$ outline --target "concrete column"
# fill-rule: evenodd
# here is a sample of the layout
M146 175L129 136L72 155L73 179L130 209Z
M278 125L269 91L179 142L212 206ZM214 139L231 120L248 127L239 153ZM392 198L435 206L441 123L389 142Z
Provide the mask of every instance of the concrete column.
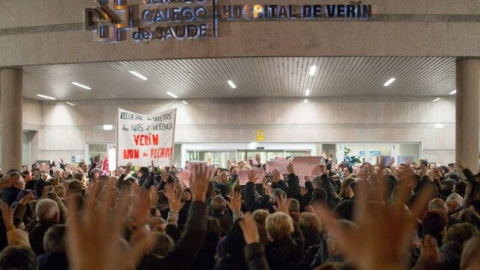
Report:
M0 98L1 128L2 136L1 140L2 146L1 152L2 162L2 170L5 172L11 169L16 169L20 170L22 165L22 107L23 103L22 96L22 89L23 71L15 69L2 69L0 72Z
M475 174L478 170L479 164L479 130L480 126L479 122L480 88L480 60L476 59L466 59L464 60L458 60L456 64L456 83L457 87L456 102L456 158L463 160L467 167L471 169Z

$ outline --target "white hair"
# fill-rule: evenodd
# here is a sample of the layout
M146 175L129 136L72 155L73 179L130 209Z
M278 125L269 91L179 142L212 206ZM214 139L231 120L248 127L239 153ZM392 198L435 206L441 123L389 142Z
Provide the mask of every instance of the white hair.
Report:
M36 205L35 211L37 220L39 222L45 221L43 222L51 221L58 222L58 220L60 213L59 207L55 201L50 199L41 199Z

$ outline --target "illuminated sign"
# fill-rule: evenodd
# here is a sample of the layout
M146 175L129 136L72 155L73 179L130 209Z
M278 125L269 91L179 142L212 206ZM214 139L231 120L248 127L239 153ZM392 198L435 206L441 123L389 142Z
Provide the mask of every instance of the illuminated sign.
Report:
M216 27L216 18L214 15L214 8L217 0L144 0L144 6L140 7L140 26L137 31L133 31L132 38L137 41L164 40L175 39L179 40L192 39L203 37L216 36L215 25Z
M97 8L89 8L85 10L85 25L86 29L97 33L96 40L99 42L114 42L126 40L126 31L133 26L133 6L129 6L126 4L126 0L97 0Z
M256 3L257 4L237 5L228 4L222 5L217 4L217 0L145 0L139 5L127 5L127 0L97 0L97 8L86 8L85 17L86 29L96 33L96 41L101 42L116 42L125 40L130 36L133 40L146 42L154 40L180 40L195 39L205 37L218 37L218 21L270 21L281 20L352 19L369 19L372 15L372 5L366 5L350 1L350 4L298 5L276 5Z
M284 19L309 19L322 18L355 19L367 19L371 17L372 13L372 6L359 4L335 5L330 4L324 5L268 5L255 4L251 5L225 5L218 8L218 16L223 19L230 20L253 20Z

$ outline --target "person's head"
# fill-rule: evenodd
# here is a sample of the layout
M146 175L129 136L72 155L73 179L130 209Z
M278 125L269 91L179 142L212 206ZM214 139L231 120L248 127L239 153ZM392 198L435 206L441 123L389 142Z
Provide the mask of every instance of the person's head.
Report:
M322 188L315 188L313 192L311 197L311 201L326 203L328 198L327 192Z
M346 193L346 189L350 184L355 182L355 179L352 177L348 177L344 179L340 187L339 196L343 198L346 196L345 191Z
M54 200L48 199L41 199L36 205L35 211L36 217L38 222L53 222L58 223L60 218L60 213L59 208L57 204Z
M437 240L441 240L441 237L445 232L447 225L448 217L444 214L439 212L433 211L430 211L426 212L422 219L423 223L423 235L427 235L428 234L432 236L437 238Z
M477 227L471 224L467 223L459 223L461 224L456 224L447 229L443 239L443 243L445 243L451 241L455 241L459 242L463 244L464 242L468 240L475 235L478 231Z
M55 225L49 228L45 234L43 241L43 245L44 247L45 253L65 253L66 251L65 243L66 231L66 225L60 224L59 225Z
M88 168L85 162L83 161L82 161L78 164L78 168L81 170L82 170L83 173L87 173L88 169Z
M320 219L314 214L306 212L302 212L300 216L299 222L298 224L300 229L305 237L311 236L322 233L322 224Z
M62 174L63 170L62 169L59 169L55 170L53 178L56 179L61 179Z
M431 211L436 211L446 214L448 213L448 209L446 203L442 199L436 198L432 200L431 200L428 205L428 210Z
M53 187L53 192L57 194L61 199L65 198L66 193L65 189L63 185L58 185Z
M458 194L457 193L453 193L449 195L446 200L446 204L448 209L448 213L450 214L455 212L462 207L464 201L462 197Z
M345 178L349 176L353 173L353 168L350 166L347 166L343 167L342 171Z
M480 215L480 200L474 200L476 201L471 201L468 206L468 210L469 209Z
M472 201L480 199L480 182L478 181L471 181L467 186L464 198L465 205L469 205Z
M252 217L255 221L258 226L265 226L266 220L269 215L270 214L266 211L261 209L257 209L252 213Z
M174 243L172 239L166 234L161 232L155 232L154 234L155 240L155 244L151 252L149 253L159 256L163 257L174 247Z
M189 190L188 188L184 190L182 194L182 201L184 202L191 201L192 199L192 195L190 189Z
M277 198L284 197L286 197L286 192L281 189L277 188L273 189L272 190L272 194L271 199L272 203L276 203L277 202Z
M455 164L453 163L449 163L448 166L449 171L453 171L455 168Z
M456 193L463 197L465 197L466 187L467 189L467 185L464 181L460 181L454 185L452 191L454 193Z
M11 270L29 269L38 270L38 265L36 255L33 250L27 247L17 246L9 246L3 250L0 254L0 269Z
M341 254L340 248L338 244L337 236L330 230L327 234L327 246L328 254L331 256L340 256ZM341 219L337 221L337 226L343 231L349 231L358 230L358 226L354 223L346 220Z
M289 198L291 199L288 199L288 211L291 212L300 212L300 202L297 200L293 198Z
M473 237L465 243L461 257L460 264L460 269L464 270L477 269L478 269L478 265L480 265L480 258L478 255L478 250L480 250L480 235L476 235L478 236Z
M225 183L228 183L230 180L230 174L226 171L222 171L220 174L220 180ZM219 180L218 182L220 182Z
M79 172L78 172L73 175L73 179L75 179L81 182L84 182L85 181L84 176L84 174Z
M462 211L458 217L458 219L462 222L468 223L473 225L480 229L480 216L474 211L470 209L466 209Z
M15 182L12 185L12 187L17 189L21 190L25 189L25 181L21 174L18 170L11 170L7 172L7 177L15 177L17 178Z
M137 177L140 179L144 178L142 177L147 177L149 172L149 169L146 167L142 167L138 170L137 175Z
M159 217L153 217L151 218L150 227L152 231L162 232L165 232L166 228L167 225L165 220L163 218Z
M226 209L226 202L224 198L222 196L218 195L211 200L210 207L213 215L223 215Z
M282 212L276 212L276 213L269 215L266 220L266 225L267 237L272 241L284 238L290 238L294 231L293 221L290 216Z
M79 180L75 179L68 181L67 190L67 196L76 195L82 196L82 184Z

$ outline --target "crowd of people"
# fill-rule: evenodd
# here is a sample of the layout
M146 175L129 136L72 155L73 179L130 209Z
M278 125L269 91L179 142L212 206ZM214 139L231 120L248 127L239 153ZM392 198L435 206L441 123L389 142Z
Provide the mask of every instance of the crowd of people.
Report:
M227 169L199 163L186 164L185 168L151 166L135 168L130 164L120 168L112 175L102 171L98 156L88 164L82 162L76 166L62 163L40 164L4 172L0 181L2 196L0 232L0 269L268 269L480 269L480 174L473 174L461 161L443 166L422 160L397 164L392 157L387 165L381 160L376 164L365 163L352 166L347 163L336 164L333 158L326 158L304 179L298 179L293 163L289 162L284 175L276 170L265 173L265 179L258 179L254 169L267 168L258 157L251 161L229 162ZM238 176L241 170L248 170L248 183L241 185Z

